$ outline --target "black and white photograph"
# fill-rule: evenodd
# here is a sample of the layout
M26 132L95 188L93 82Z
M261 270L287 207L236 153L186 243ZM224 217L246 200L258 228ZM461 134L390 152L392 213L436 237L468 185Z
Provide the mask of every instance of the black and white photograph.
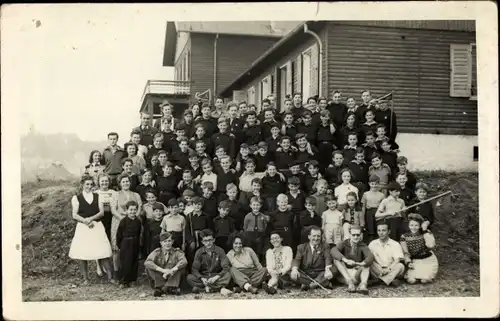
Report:
M110 4L2 5L2 204L4 281L11 283L8 313L3 316L18 319L132 318L137 319L270 317L411 316L494 316L499 314L498 217L498 29L494 3L480 2L466 6L446 3L429 5L396 3Z

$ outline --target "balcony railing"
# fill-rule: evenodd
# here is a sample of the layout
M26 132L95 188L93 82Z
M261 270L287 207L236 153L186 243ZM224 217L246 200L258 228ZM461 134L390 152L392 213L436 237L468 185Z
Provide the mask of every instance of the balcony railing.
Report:
M142 103L146 95L149 94L162 94L183 95L190 95L190 87L191 81L183 81L161 80L148 80L145 86L141 100Z

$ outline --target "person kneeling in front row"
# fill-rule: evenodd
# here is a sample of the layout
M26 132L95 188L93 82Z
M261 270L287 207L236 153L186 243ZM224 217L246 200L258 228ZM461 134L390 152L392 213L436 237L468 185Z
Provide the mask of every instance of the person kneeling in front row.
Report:
M227 258L231 264L230 273L234 281L238 287L234 290L239 293L242 289L253 294L258 294L258 289L262 284L267 293L269 290L266 283L264 282L267 276L267 270L260 263L257 255L252 248L243 246L243 238L239 235L234 235L232 243L234 248L227 253Z
M302 244L297 247L297 252L295 258L292 263L292 268L290 274L292 281L301 285L301 290L305 291L316 288L321 286L325 287L329 286L330 281L338 271L333 264L329 246L321 241L322 236L322 232L320 228L316 226L311 226L308 237L309 241L310 242Z
M160 234L160 243L161 247L152 251L144 262L146 273L154 290L154 296L158 297L164 294L173 294L180 295L180 289L179 287L187 262L185 255L180 248L173 248L174 240L174 235L170 232L165 232Z
M368 294L367 283L370 273L370 266L373 262L374 258L367 245L361 241L361 227L351 224L350 231L351 238L343 241L331 249L331 254L334 259L334 262L339 271L342 276L339 280L341 282L348 285L348 292L354 292L356 291L364 294ZM355 285L359 283L359 287L356 289Z
M192 293L199 293L203 289L208 293L217 291L226 292L231 292L226 289L231 279L231 276L229 272L230 264L223 249L214 245L215 239L212 230L208 229L204 229L200 233L203 246L196 251L191 269L192 273L187 276L187 281L192 287Z

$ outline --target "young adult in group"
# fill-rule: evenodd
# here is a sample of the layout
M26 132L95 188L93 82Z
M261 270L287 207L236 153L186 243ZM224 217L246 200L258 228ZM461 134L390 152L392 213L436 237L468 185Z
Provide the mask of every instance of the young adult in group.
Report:
M378 238L370 242L368 246L374 257L374 260L370 268L371 274L376 278L382 281L387 285L397 286L401 283L399 279L403 277L406 268L402 262L404 259L403 251L401 245L396 241L389 238L389 224L383 220L382 220L377 223L377 230Z
M232 239L232 249L227 254L227 258L231 264L230 273L234 281L238 287L234 289L234 292L240 292L242 289L253 294L258 294L258 288L262 285L267 292L268 290L266 281L267 270L261 264L257 255L254 250L250 247L243 246L243 237L239 235L235 235Z
M367 282L370 275L370 266L374 260L373 255L366 244L361 241L361 235L362 231L361 227L355 225L351 225L350 230L350 238L343 241L331 249L331 254L334 259L335 266L336 266L342 277L338 278L341 282L348 285L347 292L359 292L363 294L368 294ZM357 288L355 284L359 284Z
M266 267L269 274L270 278L267 284L267 290L268 294L277 294L277 287L282 288L291 281L289 273L292 267L293 253L291 247L282 245L283 239L280 232L276 231L272 231L270 234L270 242L273 247L266 251Z
M174 235L170 232L165 232L160 234L160 247L151 252L145 261L144 266L151 286L154 290L153 296L158 297L164 294L172 294L179 295L181 292L179 287L187 262L186 258L181 249L173 247L174 241Z
M214 244L215 240L212 230L206 229L199 234L202 240L203 246L197 250L193 260L191 274L187 274L187 281L192 288L192 293L198 293L202 291L209 293L217 291L226 292L230 292L227 288L231 279L230 271L230 264L224 251L219 247Z
M105 167L103 172L107 174L111 180L111 188L116 189L118 186L117 178L122 172L122 160L127 157L127 153L116 143L118 143L119 135L115 132L111 132L107 135L108 139L109 146L105 148L102 154L103 159Z
M111 247L103 225L99 220L103 216L104 212L103 204L98 202L98 194L92 192L92 188L94 183L93 178L89 176L83 176L81 181L82 192L72 197L71 201L72 209L72 217L77 223L75 233L70 246L69 257L79 261L79 267L84 279L83 285L89 285L88 268L88 261L98 260L98 264L100 264L102 269L107 272L108 280L115 283L112 279L112 271L110 261L111 251Z
M141 138L140 140L140 144L145 146L148 148L153 145L153 139L156 133L158 133L158 129L150 125L152 121L151 117L153 117L147 113L143 112L140 115L140 120L141 124L137 127L133 128L132 132L136 132L140 133Z
M89 162L84 168L84 175L87 175L93 178L94 182L94 188L97 187L98 183L98 177L102 174L104 173L105 166L104 166L101 152L97 150L93 150L90 154L89 158Z

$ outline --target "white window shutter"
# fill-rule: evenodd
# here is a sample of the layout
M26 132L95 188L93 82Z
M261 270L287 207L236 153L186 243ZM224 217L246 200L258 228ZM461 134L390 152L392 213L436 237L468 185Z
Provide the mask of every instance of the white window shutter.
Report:
M472 86L471 78L472 69L471 58L471 49L469 44L450 44L450 65L451 69L450 74L450 97L471 97L471 84Z
M290 61L288 61L286 65L286 94L288 95L292 95L293 89L293 79L292 66L292 62Z

